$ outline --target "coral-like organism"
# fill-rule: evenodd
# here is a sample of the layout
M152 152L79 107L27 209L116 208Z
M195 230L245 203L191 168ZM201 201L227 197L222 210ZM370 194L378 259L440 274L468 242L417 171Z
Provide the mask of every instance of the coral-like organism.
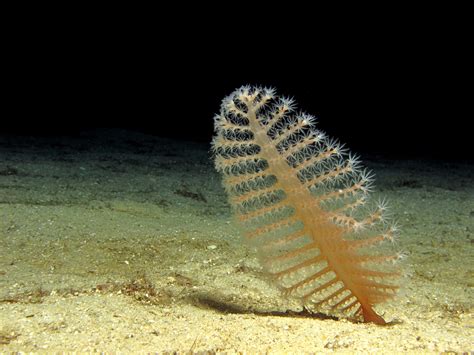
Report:
M293 100L276 96L274 89L245 86L238 89L223 100L220 113L215 118L215 136L212 143L216 169L223 174L223 183L236 217L243 227L246 240L256 247L263 267L286 296L298 298L309 311L327 313L380 324L386 323L373 309L375 305L393 297L399 287L394 283L399 275L394 262L399 256L380 252L379 244L386 240L393 241L396 229L386 218L386 204L383 200L375 204L368 203L373 176L360 165L359 159L315 127L315 117L304 113L296 113Z

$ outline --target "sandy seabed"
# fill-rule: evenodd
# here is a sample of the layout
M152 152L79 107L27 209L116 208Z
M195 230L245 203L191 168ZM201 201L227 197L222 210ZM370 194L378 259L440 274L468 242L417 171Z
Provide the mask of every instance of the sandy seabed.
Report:
M234 225L219 176L213 169L207 146L188 142L167 140L137 133L115 130L92 131L78 137L56 138L0 138L0 352L104 351L138 352L269 353L368 352L469 352L474 350L474 164L465 162L383 160L376 157L363 157L364 163L376 173L376 196L387 196L392 214L398 221L402 232L395 248L408 254L402 265L404 275L401 292L394 301L379 306L377 311L392 324L384 327L292 312L295 306L267 282L253 250L244 245Z

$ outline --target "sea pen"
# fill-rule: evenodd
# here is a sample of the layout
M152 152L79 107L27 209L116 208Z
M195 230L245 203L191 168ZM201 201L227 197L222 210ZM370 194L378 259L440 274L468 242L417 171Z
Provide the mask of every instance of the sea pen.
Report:
M260 260L266 272L285 295L297 298L310 312L322 312L385 325L384 319L374 311L374 306L393 297L399 287L395 282L399 274L394 263L400 256L380 253L379 244L386 240L393 241L396 229L385 217L386 205L384 201L373 204L368 203L372 180L371 174L362 167L357 157L349 153L342 146L315 127L315 118L305 113L296 113L294 100L276 96L275 89L245 86L236 90L223 100L220 113L215 117L215 135L212 143L216 169L223 174L223 184L236 217L244 229L245 239L257 248Z

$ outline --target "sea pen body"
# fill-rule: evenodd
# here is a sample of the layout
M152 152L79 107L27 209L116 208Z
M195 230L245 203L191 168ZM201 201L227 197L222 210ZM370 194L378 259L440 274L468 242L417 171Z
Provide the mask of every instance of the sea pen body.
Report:
M384 213L386 206L382 201L371 210L366 207L371 180L370 173L362 169L357 158L349 154L337 143L315 128L313 117L304 113L294 114L293 100L277 97L272 89L245 86L235 91L223 100L220 114L215 117L216 135L213 140L216 167L223 175L223 183L236 216L244 228L246 239L257 247L262 265L284 294L300 299L307 309L356 318L379 324L386 322L373 310L373 306L392 297L398 288L394 281L398 275L397 270L384 266L397 259L396 255L374 254L375 246L387 239L393 240L395 228L387 223Z

